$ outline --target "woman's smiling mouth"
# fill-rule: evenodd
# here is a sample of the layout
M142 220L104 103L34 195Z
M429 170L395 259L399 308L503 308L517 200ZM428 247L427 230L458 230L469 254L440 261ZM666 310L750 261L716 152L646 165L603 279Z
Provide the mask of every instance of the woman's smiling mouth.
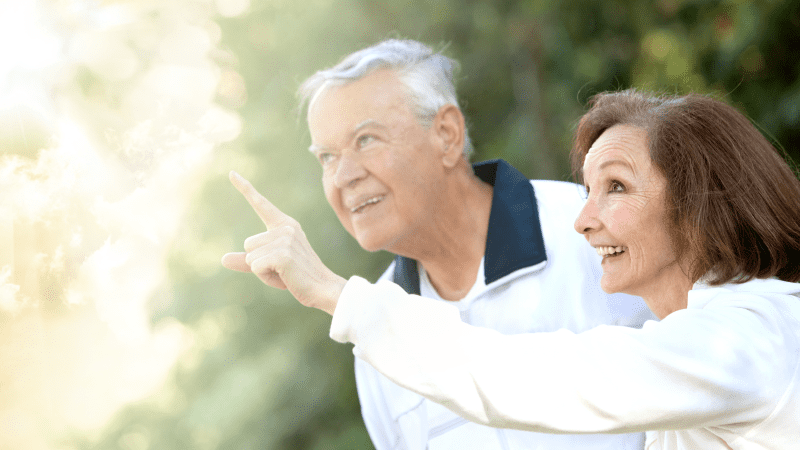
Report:
M616 256L626 251L628 247L620 246L599 246L595 248L598 254L603 257L609 257Z

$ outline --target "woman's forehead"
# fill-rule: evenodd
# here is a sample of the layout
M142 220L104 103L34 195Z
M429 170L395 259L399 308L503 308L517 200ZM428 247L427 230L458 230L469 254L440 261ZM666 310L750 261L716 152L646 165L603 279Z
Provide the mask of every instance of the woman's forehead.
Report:
M583 167L584 175L588 172L599 171L611 166L627 166L635 172L644 168L641 166L650 166L649 150L647 144L647 132L642 128L630 125L616 125L603 132L591 146L584 159Z

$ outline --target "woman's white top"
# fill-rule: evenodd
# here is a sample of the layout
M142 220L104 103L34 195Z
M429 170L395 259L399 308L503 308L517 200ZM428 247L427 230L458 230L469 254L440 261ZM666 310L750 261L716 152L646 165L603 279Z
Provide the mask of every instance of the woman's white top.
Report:
M463 324L455 306L409 294L393 283L383 281L373 285L358 277L351 278L342 292L332 322L330 334L335 341L355 343L354 354L400 385L443 405L469 420L494 427L511 428L550 433L619 433L647 431L646 449L800 449L800 284L758 279L744 284L713 287L698 285L689 293L688 308L675 312L659 322L649 321L640 329L604 325L579 334L564 330L548 333L504 335L496 331Z

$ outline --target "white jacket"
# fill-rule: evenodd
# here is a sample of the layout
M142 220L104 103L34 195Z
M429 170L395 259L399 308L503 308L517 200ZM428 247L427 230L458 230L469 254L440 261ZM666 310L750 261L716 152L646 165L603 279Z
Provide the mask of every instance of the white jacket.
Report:
M355 343L354 353L393 381L447 407L472 421L492 426L555 433L615 433L648 431L646 449L685 449L784 450L800 448L800 308L800 285L773 280L755 280L744 284L710 288L698 284L689 294L688 308L673 313L660 322L648 322L640 329L604 325L579 334L568 331L511 335L462 323L457 307L406 293L395 284L383 280L374 285L354 276L345 286L333 317L330 334L337 341Z

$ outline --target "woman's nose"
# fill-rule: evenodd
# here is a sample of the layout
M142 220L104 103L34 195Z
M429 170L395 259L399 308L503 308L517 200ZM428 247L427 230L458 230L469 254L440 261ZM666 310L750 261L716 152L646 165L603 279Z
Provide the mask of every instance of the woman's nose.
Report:
M579 233L586 235L600 228L601 224L598 218L598 213L599 211L594 199L588 199L581 210L574 224L575 230Z

